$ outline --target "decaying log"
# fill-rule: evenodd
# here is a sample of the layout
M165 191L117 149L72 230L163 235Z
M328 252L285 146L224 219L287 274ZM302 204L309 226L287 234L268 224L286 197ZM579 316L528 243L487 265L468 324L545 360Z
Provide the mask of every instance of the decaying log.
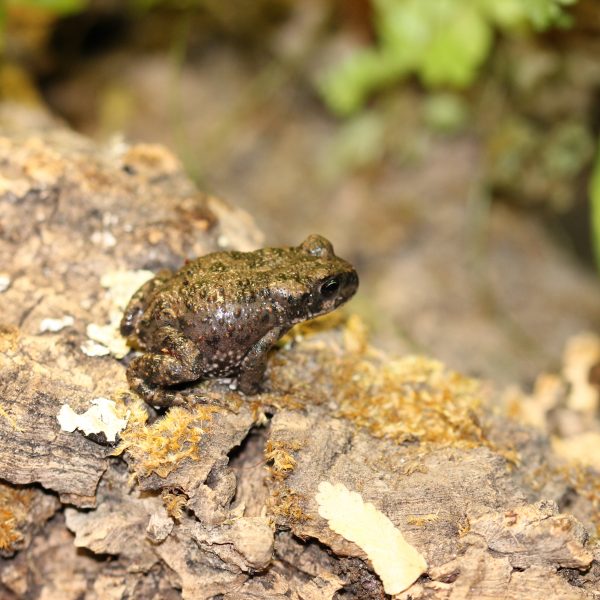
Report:
M179 267L183 260L220 248L252 249L262 241L247 215L195 190L175 158L162 147L116 143L101 148L43 117L2 106L0 114L0 241L0 598L171 599L383 599L391 588L360 537L381 532L363 532L355 539L323 516L322 489L341 489L340 514L347 500L388 522L421 555L428 566L396 596L408 599L597 598L600 591L600 547L590 540L597 534L600 485L579 495L577 485L561 469L544 436L492 412L487 389L428 358L390 358L370 347L359 319L334 316L318 324L304 325L288 336L270 358L264 393L244 398L221 381L189 385L189 404L158 414L128 390L125 375L127 357L117 349L124 341L111 337L120 306L114 280L135 280L137 272ZM114 444L101 435L62 430L57 416L65 403L81 414L98 398L113 400L116 413L127 423ZM404 560L389 551L400 571Z

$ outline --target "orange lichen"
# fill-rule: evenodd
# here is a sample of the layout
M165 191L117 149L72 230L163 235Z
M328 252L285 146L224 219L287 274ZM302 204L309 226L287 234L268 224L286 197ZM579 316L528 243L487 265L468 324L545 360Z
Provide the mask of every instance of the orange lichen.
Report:
M296 461L289 451L296 451L300 449L302 444L296 442L269 440L266 445L265 450L265 458L268 462L272 461L271 474L277 479L285 479L296 466Z
M15 550L15 544L22 540L23 536L19 529L26 523L27 517L33 494L32 490L24 489L18 489L6 484L0 484L0 550L11 552Z
M145 477L155 473L161 477L165 477L175 469L178 464L187 459L199 460L199 445L205 430L205 424L212 420L213 413L223 411L218 407L207 405L196 405L190 408L184 407L173 407L162 417L150 425L146 425L147 415L140 400L127 407L130 411L128 426L120 435L121 441L114 454L126 452L133 460L132 469L136 477Z

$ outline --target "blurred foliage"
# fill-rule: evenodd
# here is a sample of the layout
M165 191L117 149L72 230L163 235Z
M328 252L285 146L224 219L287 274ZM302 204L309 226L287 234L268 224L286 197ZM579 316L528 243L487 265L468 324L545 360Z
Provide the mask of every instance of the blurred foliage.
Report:
M431 93L424 96L406 86L365 110L359 112L340 122L329 142L323 149L324 157L320 164L322 168L320 173L328 182L342 179L357 171L374 172L385 161L396 166L419 163L441 136L458 134L465 129L471 117L470 107L462 96L447 92Z
M448 86L463 88L474 82L479 68L491 51L495 31L522 31L532 27L541 30L554 26L569 25L569 15L563 10L566 5L574 4L577 0L373 0L374 26L379 42L378 47L371 47L358 51L328 72L321 81L321 91L329 107L337 114L347 115L361 108L369 94L410 74L416 74L427 87Z
M5 0L6 2L5 6L9 9L22 8L29 8L45 10L60 15L68 14L81 11L86 8L88 4L88 0Z
M469 114L468 105L464 98L456 94L444 92L430 94L424 101L423 106L423 115L425 124L434 132L446 134L453 134L461 131L468 121Z
M589 193L591 205L591 218L592 236L596 266L600 272L600 145L599 145L591 178L590 180Z
M15 13L19 14L32 12L50 15L58 17L83 11L88 5L88 0L0 0L0 59L6 46L5 32L9 22L10 15Z
M581 1L576 10L577 21L570 32L558 32L544 41L527 36L500 39L492 59L486 67L485 80L467 95L474 100L473 116L482 146L484 181L497 199L521 206L540 208L556 215L564 215L569 223L566 227L577 227L575 213L581 209L584 196L582 187L594 157L594 149L597 143L594 128L597 111L596 90L600 89L600 64L595 46L587 43L597 35L593 19L583 18L586 6L593 8L595 0ZM591 258L583 240L586 232L574 234L581 254Z
M144 11L148 11L157 7L168 7L183 10L189 10L198 7L202 2L202 0L127 0L128 3L132 8Z
M385 118L380 112L366 110L341 124L339 128L325 149L326 159L320 162L322 170L321 174L327 182L346 177L348 173L363 168L368 168L382 159L387 147Z
M577 177L593 157L594 147L592 137L585 124L574 118L549 124L540 125L522 117L512 116L501 121L498 127L487 136L486 170L488 183L503 196L518 199L521 204L538 205L542 204L559 213L568 211L572 206Z

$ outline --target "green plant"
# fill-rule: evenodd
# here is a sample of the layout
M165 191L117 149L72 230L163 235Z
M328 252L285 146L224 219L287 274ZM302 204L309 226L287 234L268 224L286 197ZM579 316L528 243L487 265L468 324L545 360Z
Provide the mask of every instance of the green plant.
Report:
M44 10L60 15L73 13L82 11L88 5L88 0L6 0L6 5L8 9L15 8L36 8Z
M320 85L324 99L333 111L342 115L350 114L360 108L373 91L389 85L410 74L416 74L427 87L448 86L462 88L471 84L477 76L478 70L491 51L495 30L506 31L524 30L531 28L542 30L552 26L566 26L569 22L569 16L564 10L567 5L573 4L578 0L372 0L374 11L374 25L379 42L377 47L369 47L357 52L325 74Z
M593 247L597 269L600 271L600 144L599 144L589 186L589 193L591 208L591 230Z

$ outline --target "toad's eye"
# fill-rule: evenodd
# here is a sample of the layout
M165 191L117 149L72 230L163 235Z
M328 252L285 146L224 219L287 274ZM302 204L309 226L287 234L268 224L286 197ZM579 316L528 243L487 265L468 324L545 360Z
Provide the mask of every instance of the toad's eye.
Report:
M336 294L340 287L340 282L338 278L334 277L328 279L321 285L320 292L324 297L330 297Z

